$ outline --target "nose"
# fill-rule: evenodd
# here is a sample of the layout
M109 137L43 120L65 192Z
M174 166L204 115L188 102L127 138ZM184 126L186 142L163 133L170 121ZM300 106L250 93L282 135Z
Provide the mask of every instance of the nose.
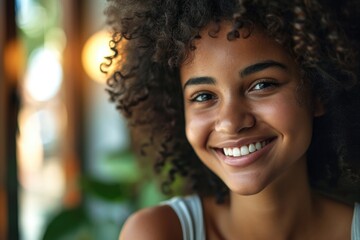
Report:
M239 99L234 99L222 104L215 124L215 131L221 132L229 134L236 134L246 129L251 128L255 126L256 120L255 116L247 104L243 102Z

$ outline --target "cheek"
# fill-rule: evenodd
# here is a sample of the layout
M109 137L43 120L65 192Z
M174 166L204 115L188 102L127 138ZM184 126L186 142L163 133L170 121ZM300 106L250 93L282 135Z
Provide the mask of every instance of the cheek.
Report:
M263 120L265 122L268 124L282 135L284 141L288 142L297 147L306 149L310 142L311 141L313 116L310 110L305 104L301 105L295 98L292 102L288 100L292 98L288 98L286 99L279 99L279 101L275 102L271 105L266 105L260 109Z
M211 131L211 125L212 121L211 118L202 114L187 113L185 117L186 123L186 135L189 142L191 144L195 151L199 150L197 148L201 147L206 146L206 142L209 135Z

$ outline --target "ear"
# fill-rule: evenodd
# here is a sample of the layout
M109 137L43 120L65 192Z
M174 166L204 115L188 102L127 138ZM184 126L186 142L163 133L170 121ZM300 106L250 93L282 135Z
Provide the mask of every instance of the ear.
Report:
M325 114L326 110L325 111L325 107L323 103L320 99L319 97L315 97L314 104L314 117L319 117Z

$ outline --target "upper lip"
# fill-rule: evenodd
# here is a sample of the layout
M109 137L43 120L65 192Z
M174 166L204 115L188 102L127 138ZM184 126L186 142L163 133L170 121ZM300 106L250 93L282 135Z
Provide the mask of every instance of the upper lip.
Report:
M243 146L258 142L260 142L274 139L276 137L272 136L265 136L261 137L243 138L237 140L231 139L223 141L217 144L212 148L231 148Z

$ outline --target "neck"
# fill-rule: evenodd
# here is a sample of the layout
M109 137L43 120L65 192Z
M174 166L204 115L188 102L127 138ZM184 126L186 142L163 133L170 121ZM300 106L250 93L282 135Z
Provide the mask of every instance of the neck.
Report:
M234 193L230 194L229 213L230 225L234 234L243 236L241 239L268 239L270 235L274 239L288 239L300 232L305 230L304 226L311 224L314 215L315 203L314 197L309 186L306 168L306 161L299 161L300 163L293 167L285 176L281 176L265 189L257 194L249 196L242 196Z

